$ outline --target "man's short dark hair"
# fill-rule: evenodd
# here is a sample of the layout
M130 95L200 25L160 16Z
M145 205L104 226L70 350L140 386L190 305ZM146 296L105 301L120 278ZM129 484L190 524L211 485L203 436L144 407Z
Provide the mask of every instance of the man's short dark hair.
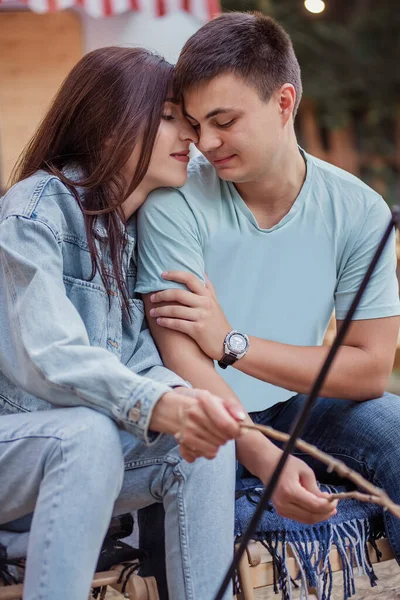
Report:
M292 84L296 92L296 100L293 114L295 115L302 95L302 88L300 68L289 36L283 28L271 18L259 13L248 13L235 12L224 14L206 24L188 39L180 55L176 68L176 83L178 94L195 85L207 82L219 75L226 73L232 73L241 77L250 85L254 86L263 100L268 101L274 92L286 83Z

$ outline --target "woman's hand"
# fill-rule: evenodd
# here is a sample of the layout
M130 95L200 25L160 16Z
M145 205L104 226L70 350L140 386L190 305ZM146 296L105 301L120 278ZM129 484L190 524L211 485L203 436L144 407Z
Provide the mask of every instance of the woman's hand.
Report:
M150 425L151 430L167 433L174 435L180 446L182 456L189 462L193 462L199 457L211 459L216 457L219 447L223 445L229 440L238 438L241 434L240 424L246 417L245 411L236 400L226 401L204 390L191 389L181 387L173 390L163 395L154 407Z
M224 353L224 343L225 337L232 329L219 304L213 287L208 278L205 286L195 275L177 270L162 274L163 278L186 285L189 291L178 289L169 289L152 294L150 299L156 306L150 310L150 316L155 318L160 326L185 333L195 340L204 353L214 360L220 360Z

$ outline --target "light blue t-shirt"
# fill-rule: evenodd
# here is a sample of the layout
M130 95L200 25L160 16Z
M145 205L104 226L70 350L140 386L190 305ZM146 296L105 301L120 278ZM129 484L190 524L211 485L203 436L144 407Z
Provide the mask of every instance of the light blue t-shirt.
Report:
M203 280L206 272L214 286L220 303L232 327L244 333L262 338L300 346L321 346L333 309L339 321L344 318L390 218L390 210L382 198L358 179L342 170L304 153L307 166L305 183L291 209L279 223L270 229L262 229L232 183L219 179L215 170L203 156L190 162L188 182L180 189L165 188L153 192L140 210L138 224L139 249L137 291L143 293L181 286L161 279L161 272L167 270L183 270L191 272ZM387 317L400 314L396 269L395 238L393 234L369 284L355 317L360 320ZM297 391L282 389L251 377L231 367L223 370L216 368L236 393L248 411L260 411L290 397Z

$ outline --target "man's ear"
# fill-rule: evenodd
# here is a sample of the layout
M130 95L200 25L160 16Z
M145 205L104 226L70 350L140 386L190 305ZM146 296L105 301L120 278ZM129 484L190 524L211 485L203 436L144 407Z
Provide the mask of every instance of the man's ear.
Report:
M282 116L284 126L286 124L293 112L295 104L296 98L296 92L294 86L288 83L282 86L279 91L279 102L280 112Z

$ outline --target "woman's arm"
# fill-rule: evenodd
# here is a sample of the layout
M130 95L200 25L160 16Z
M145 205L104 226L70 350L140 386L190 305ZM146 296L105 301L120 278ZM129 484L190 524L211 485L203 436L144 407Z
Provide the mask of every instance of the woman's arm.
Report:
M147 444L152 443L157 436L150 430L173 435L182 429L182 416L186 417L180 443L185 444L184 452L188 460L194 460L197 456L214 457L220 445L240 435L238 422L242 419L236 408L206 392L190 390L173 391L168 385L136 374L105 349L90 345L85 326L78 312L66 295L63 280L63 265L61 247L52 227L41 220L12 216L0 224L0 370L18 386L58 407L73 406L86 406L106 414Z
M136 375L107 350L90 345L85 326L78 312L67 297L63 281L63 263L60 241L50 224L37 219L11 215L0 224L0 302L1 306L0 343L0 369L9 379L29 393L37 396L59 407L83 405L107 414L140 438L150 442L148 430L153 408L160 397L171 390L168 386ZM132 408L137 408L134 420L130 417Z

